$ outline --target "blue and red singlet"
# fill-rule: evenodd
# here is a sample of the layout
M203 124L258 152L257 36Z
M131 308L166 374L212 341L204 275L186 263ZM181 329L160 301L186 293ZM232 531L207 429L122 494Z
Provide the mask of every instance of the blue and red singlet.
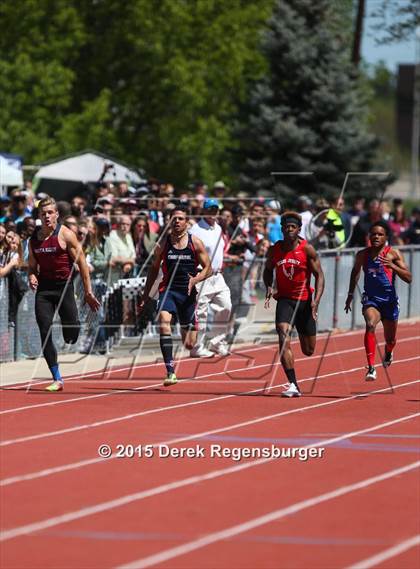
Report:
M364 275L364 293L362 297L362 303L364 308L371 306L377 309L381 314L382 318L390 320L398 320L399 312L398 298L395 287L395 274L393 270L385 266L377 256L374 260L371 255L371 248L369 247L364 250L364 259L363 263ZM380 253L385 257L392 248L387 245Z

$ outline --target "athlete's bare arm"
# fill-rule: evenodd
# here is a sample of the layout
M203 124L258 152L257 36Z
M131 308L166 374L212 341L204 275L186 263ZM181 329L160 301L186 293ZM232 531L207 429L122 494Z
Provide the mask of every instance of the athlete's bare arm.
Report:
M349 285L348 294L345 304L345 312L347 313L351 310L351 306L353 301L354 293L355 288L358 282L363 264L365 253L365 249L357 253L354 266L351 273Z
M273 258L273 245L268 249L267 253L265 265L263 273L263 280L266 287L266 296L265 300L264 307L268 309L272 295L273 290L272 286L273 282L273 273L274 269Z
M406 264L403 256L401 252L397 250L391 249L387 255L380 254L378 257L381 261L383 265L391 269L405 282L409 284L412 282L412 275Z
M85 300L91 309L95 311L99 309L100 303L93 294L92 291L89 270L83 250L79 241L73 231L70 230L63 225L60 230L60 235L59 235L66 245L67 250L70 256L78 266L84 289L84 294Z
M212 274L211 261L203 243L199 238L193 235L192 237L192 241L197 254L198 261L202 268L202 270L194 276L190 276L188 288L188 294L190 295L195 285L211 276Z
M143 292L139 300L138 306L138 310L141 311L144 306L146 301L149 299L150 291L158 276L162 258L163 249L159 244L155 244L154 251L152 261L150 266L148 270L146 282Z
M32 248L31 242L29 242L29 247L28 270L28 278L30 287L32 290L36 290L38 286L38 264L33 253Z
M324 274L321 265L319 257L313 246L308 244L305 248L309 265L312 273L315 279L315 294L311 304L312 308L312 314L314 319L316 320L318 315L318 306L322 296L324 290L325 282Z

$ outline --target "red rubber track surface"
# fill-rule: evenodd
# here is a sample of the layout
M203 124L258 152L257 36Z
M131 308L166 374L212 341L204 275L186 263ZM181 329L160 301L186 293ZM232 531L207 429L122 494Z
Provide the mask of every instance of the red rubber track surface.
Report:
M279 397L284 379L276 346L244 348L225 359L180 361L176 375L184 380L167 389L160 384L165 371L161 363L127 370L67 379L64 393L44 393L45 384L17 385L1 391L0 499L1 533L1 568L93 568L116 567L237 568L328 568L347 567L377 556L373 566L415 568L420 566L419 547L411 546L387 557L386 552L419 534L419 460L420 324L400 325L394 362L387 372L379 366L377 381L365 383L363 332L319 337L315 357L305 358L294 343L297 375L305 397L290 400ZM225 449L295 448L314 447L324 448L322 456L304 461L297 457L278 459L210 457L211 445L220 445ZM117 445L152 445L153 458L116 458ZM160 458L159 449L199 448L205 457ZM108 459L98 457L98 446L107 443L115 455ZM327 342L326 358L320 359Z

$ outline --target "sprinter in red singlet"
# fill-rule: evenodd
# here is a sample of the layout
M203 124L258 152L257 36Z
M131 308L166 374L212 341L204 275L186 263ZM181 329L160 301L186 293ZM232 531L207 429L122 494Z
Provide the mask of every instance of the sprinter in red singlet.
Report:
M298 237L302 223L301 216L294 212L287 211L282 215L281 222L284 239L277 242L268 250L263 277L266 288L266 297L265 308L269 307L270 300L273 295L273 274L275 270L276 282L276 292L274 297L277 301L276 316L276 328L278 333L281 358L281 362L289 383L288 388L281 394L285 397L299 397L301 393L298 386L294 366L294 357L290 345L290 334L294 324L298 332L302 351L305 355L310 356L314 353L316 342L316 323L318 307L324 288L324 275L315 249L304 240ZM315 278L315 296L312 295L311 280L313 274Z
M71 278L73 263L77 263L83 283L85 294L85 300L92 310L97 310L101 304L92 293L88 267L80 244L74 232L65 227L58 224L58 213L55 199L48 197L41 200L38 205L40 217L42 223L41 228L34 232L30 240L29 255L29 283L32 290L36 291L35 306L36 318L42 341L43 353L52 374L53 382L45 390L52 392L63 390L63 382L57 361L57 353L52 338L52 325L55 313L57 310L62 323L64 340L68 343L76 343L80 328L74 294L73 284Z

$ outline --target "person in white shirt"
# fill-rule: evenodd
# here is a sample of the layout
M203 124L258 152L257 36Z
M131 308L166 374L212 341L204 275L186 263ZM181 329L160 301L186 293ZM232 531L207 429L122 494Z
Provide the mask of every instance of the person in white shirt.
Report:
M302 225L299 234L303 239L310 240L311 238L310 227L313 216L311 211L312 201L308 196L303 195L298 198L297 210L300 215L302 219Z
M109 243L111 250L109 285L114 284L118 279L125 278L134 266L136 254L132 237L130 231L131 225L131 221L130 217L126 215L122 215L119 219L118 224L118 229L110 232Z
M196 286L198 294L196 314L201 335L195 347L189 354L193 357L210 357L216 354L226 357L230 353L226 339L232 306L231 301L230 291L224 280L222 272L225 243L220 225L215 221L219 210L219 203L216 199L208 198L203 201L202 213L203 217L190 229L190 233L201 239L211 260L213 275ZM207 325L209 306L213 315L211 330L207 331Z

